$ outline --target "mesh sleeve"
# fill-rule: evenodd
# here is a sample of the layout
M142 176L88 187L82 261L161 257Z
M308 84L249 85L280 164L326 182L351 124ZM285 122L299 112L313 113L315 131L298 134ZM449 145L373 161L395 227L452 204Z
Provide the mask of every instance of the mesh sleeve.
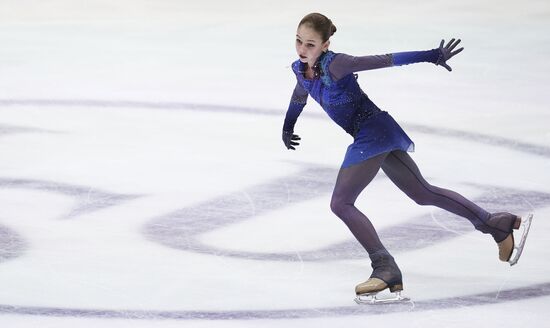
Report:
M291 97L290 103L285 118L283 127L283 131L287 131L292 132L295 124L298 118L301 113L307 102L308 94L306 90L297 82L296 86Z
M329 67L330 74L334 80L338 80L350 73L361 71L383 68L388 67L405 65L414 63L425 62L437 63L440 55L440 52L438 48L425 51L415 51L403 52L381 55L356 56L352 56L345 54L338 54L334 59Z
M387 67L391 67L393 64L391 54L380 55L358 56L352 56L345 54L338 54L331 63L329 67L329 71L334 80L338 80L350 73Z

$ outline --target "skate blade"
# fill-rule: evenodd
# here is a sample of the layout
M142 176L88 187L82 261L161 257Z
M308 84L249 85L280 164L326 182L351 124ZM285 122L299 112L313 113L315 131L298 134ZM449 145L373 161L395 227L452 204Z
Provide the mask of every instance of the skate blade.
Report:
M395 293L394 297L388 298L381 298L377 297L377 293L364 294L360 294L356 296L355 301L358 304L372 304L370 305L379 304L384 304L399 303L406 302L410 301L410 298L402 296L400 291Z
M515 265L518 261L523 251L527 236L528 235L531 224L533 218L533 214L529 214L526 219L522 221L520 228L523 227L522 235L520 240L517 246L515 244L514 247L514 251L515 253L509 261L510 265L511 266Z

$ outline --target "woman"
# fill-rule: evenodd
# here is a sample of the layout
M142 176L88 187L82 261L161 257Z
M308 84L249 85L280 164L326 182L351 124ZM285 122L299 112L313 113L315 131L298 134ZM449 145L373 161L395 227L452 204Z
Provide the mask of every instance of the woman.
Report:
M453 70L446 62L464 49L455 49L460 41L453 39L445 45L442 39L439 48L426 51L405 52L374 56L356 57L329 51L330 38L337 30L328 17L314 12L304 17L298 25L296 40L296 49L299 59L292 64L297 81L284 122L282 138L287 148L294 150L300 139L294 132L294 126L310 94L316 100L331 118L349 134L353 136L354 141L348 148L335 185L331 202L331 209L348 227L368 253L372 263L373 272L369 279L356 287L356 294L372 296L387 288L398 295L394 300L401 300L400 292L403 288L402 275L393 258L383 245L369 219L354 206L354 202L365 187L370 183L381 168L394 184L419 204L436 206L468 219L477 230L491 235L498 244L500 260L516 264L522 249L514 246L513 229L519 229L523 218L509 213L489 213L456 192L431 185L423 178L416 164L407 152L414 150L414 143L388 113L379 109L360 88L354 72L424 62L430 62L444 67L449 71ZM525 227L520 245L522 246L531 220L531 216L524 221ZM516 256L510 261L514 249L518 249Z

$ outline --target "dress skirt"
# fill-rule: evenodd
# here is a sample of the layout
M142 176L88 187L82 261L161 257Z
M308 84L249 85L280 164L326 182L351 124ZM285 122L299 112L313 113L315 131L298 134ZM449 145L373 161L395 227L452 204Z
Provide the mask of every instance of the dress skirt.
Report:
M399 150L411 152L414 151L414 143L407 135L390 114L385 111L381 111L360 123L352 144L348 146L342 166L343 169L354 165L380 154L394 150Z

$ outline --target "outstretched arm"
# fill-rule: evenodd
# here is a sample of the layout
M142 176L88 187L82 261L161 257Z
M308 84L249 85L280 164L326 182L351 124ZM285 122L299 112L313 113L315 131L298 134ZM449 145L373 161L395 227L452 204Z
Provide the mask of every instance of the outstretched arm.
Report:
M296 150L294 146L299 145L298 140L300 140L299 136L294 134L294 127L296 123L298 118L306 104L308 95L307 91L297 82L295 88L291 97L290 103L286 114L283 127L282 138L285 145L288 149Z
M359 57L340 54L334 58L329 67L330 74L335 81L351 73L360 71L369 70L387 67L398 66L422 62L430 62L444 67L449 71L453 70L447 65L446 61L463 50L465 48L460 48L454 51L452 50L462 41L453 39L444 47L444 40L441 41L439 48L425 51L414 51L394 53L382 55L361 56Z

